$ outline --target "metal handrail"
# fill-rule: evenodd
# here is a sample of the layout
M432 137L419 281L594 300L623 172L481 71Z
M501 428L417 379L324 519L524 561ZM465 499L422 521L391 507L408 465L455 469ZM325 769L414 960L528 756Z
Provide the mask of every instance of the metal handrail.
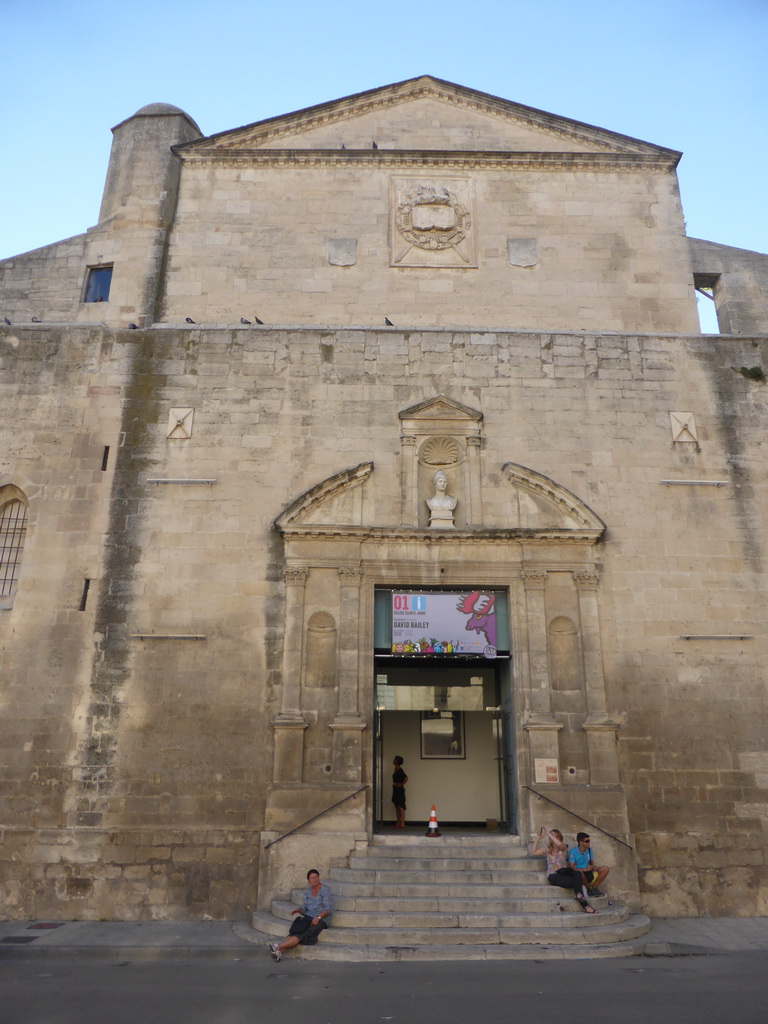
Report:
M369 784L365 784L352 793L348 795L322 811L266 844L264 848L265 850L283 839L316 820L329 811L337 807L369 787Z
M608 837L633 851L633 847L616 836L606 831L587 819L575 812L561 805L547 796L536 791L527 785L523 785L522 789L527 789L539 798L547 801L560 809L584 822Z

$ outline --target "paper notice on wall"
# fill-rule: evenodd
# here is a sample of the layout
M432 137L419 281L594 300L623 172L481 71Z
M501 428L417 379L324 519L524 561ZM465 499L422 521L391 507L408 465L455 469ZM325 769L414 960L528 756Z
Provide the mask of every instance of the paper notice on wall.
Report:
M559 769L557 759L553 758L534 758L535 783L540 784L555 784L559 783Z

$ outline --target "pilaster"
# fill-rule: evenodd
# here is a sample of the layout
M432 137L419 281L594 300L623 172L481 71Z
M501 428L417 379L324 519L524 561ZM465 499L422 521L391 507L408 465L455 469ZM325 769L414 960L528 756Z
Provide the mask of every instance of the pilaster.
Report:
M572 573L578 595L588 714L583 727L586 733L589 758L590 781L591 785L619 783L617 736L618 722L608 713L600 641L599 607L597 597L599 574L593 570L582 570Z
M529 737L531 779L533 775L534 761L538 758L559 758L558 733L563 726L555 720L551 710L551 687L548 668L545 593L547 574L546 570L522 570L520 576L525 589L530 681L530 705L524 727Z
M340 585L340 640L338 670L338 711L330 727L333 732L333 781L358 782L362 776L361 733L366 726L358 711L358 655L360 644L360 589L364 576L363 569L353 567L338 569Z
M284 579L286 587L285 616L281 709L273 723L275 734L274 765L274 782L302 782L303 736L307 724L300 710L300 693L303 638L304 598L309 569L305 567L291 567L284 570Z

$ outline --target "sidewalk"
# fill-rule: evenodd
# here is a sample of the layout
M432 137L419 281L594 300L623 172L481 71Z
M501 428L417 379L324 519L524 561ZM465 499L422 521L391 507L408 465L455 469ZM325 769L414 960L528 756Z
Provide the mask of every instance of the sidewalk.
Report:
M0 959L45 956L68 957L98 957L122 960L143 959L179 959L199 956L237 959L266 958L267 951L247 922L7 922L0 922ZM743 951L768 950L768 917L757 918L655 919L650 933L645 936L645 956L709 955Z

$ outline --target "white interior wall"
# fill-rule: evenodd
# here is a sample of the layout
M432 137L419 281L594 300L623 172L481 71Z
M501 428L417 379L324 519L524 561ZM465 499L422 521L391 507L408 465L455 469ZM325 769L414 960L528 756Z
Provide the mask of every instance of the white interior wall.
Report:
M391 762L398 753L404 758L404 769L409 778L406 790L406 820L410 822L423 820L426 828L429 819L431 804L435 804L439 824L453 821L484 822L487 818L500 818L498 768L492 726L493 718L490 712L465 712L465 739L466 759L422 759L420 753L420 712L382 711L383 787L383 815L385 821L394 821L395 815L391 800Z

